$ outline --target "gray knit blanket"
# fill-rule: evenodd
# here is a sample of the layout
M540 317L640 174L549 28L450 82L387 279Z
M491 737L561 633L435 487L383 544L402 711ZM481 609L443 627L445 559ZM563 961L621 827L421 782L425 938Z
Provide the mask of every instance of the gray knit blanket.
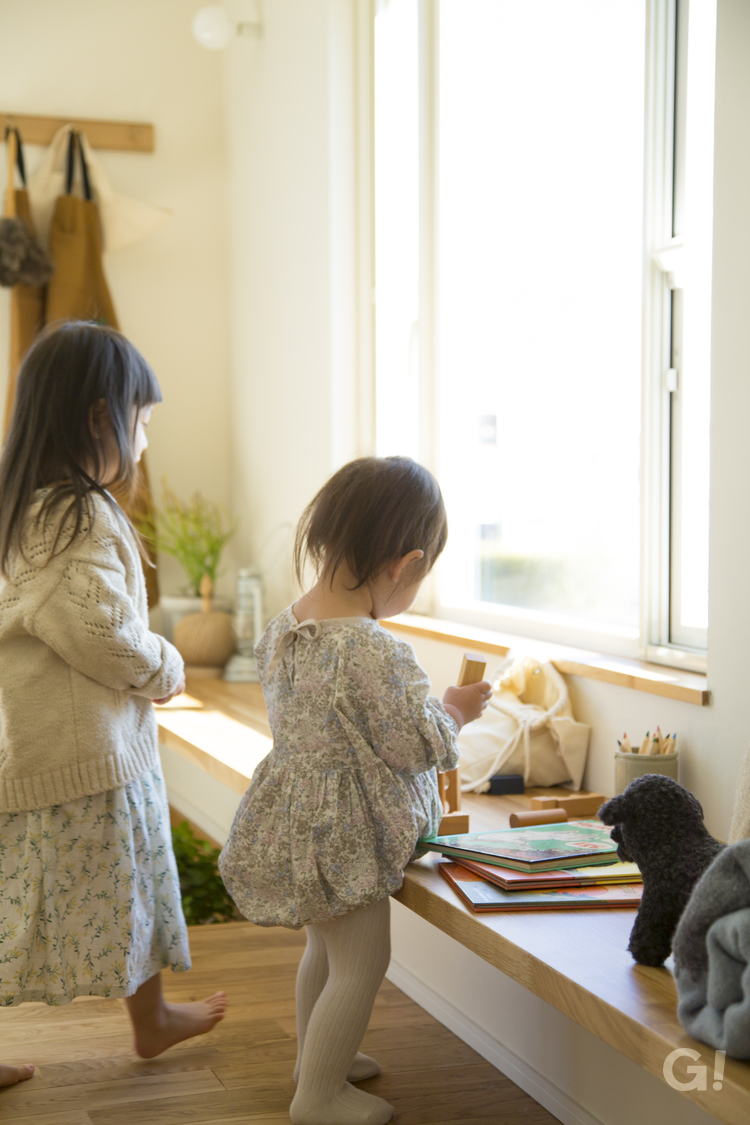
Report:
M682 915L673 939L673 949L678 997L678 1018L688 1033L735 1058L750 1059L750 839L745 839L724 849L706 870L697 884Z

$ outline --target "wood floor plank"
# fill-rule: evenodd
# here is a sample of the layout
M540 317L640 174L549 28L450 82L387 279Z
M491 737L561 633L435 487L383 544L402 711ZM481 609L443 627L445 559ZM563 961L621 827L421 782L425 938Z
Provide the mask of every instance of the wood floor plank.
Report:
M473 1049L459 1040L453 1044L442 1042L415 1043L408 1046L384 1046L383 1040L375 1041L368 1032L362 1042L362 1050L379 1061L385 1072L401 1074L412 1069L431 1069L434 1083L440 1085L443 1067L457 1065L470 1065L476 1062L480 1057Z
M21 1122L21 1125L91 1125L91 1120L87 1112L79 1110L66 1111L58 1112L44 1112L34 1113L32 1117L16 1120Z
M193 1070L214 1070L218 1067L227 1065L225 1053L216 1047L208 1045L193 1049L181 1051L170 1051L157 1058L149 1060L139 1059L132 1053L118 1057L82 1059L45 1064L36 1068L33 1081L35 1086L49 1088L80 1085L103 1081L110 1082L156 1075L176 1074Z
M406 1024L419 1026L428 1022L433 1022L427 1013L420 1009L415 1011L399 1009L399 1016L394 1016L392 1010L378 1009L373 1010L369 1026L371 1030L393 1027L396 1022L401 1026ZM282 1030L290 1035L294 1035L296 1031L296 1024L294 1014L290 1013L279 1018L278 1023Z
M56 1105L66 1102L66 1108L82 1109L87 1112L106 1107L109 1113L113 1107L131 1107L132 1103L146 1104L158 1099L172 1099L177 1095L191 1098L222 1093L222 1083L210 1069L173 1074L136 1076L116 1081L91 1082L85 1085L57 1087L36 1086L33 1079L4 1091L1 1104L2 1121L27 1118L42 1110L48 1112ZM148 1112L155 1114L152 1106Z
M289 1116L287 1112L276 1114L266 1114L256 1115L251 1112L240 1119L247 1125L278 1125L279 1121L285 1125L289 1125ZM218 1119L214 1117L210 1117L191 1123L191 1125L237 1125L237 1118L235 1117ZM486 1121L481 1125L487 1125Z
M470 1093L464 1090L455 1092L436 1091L411 1097L392 1096L388 1099L395 1108L394 1125L435 1125L439 1122L445 1125L465 1125L468 1113L486 1125L518 1125L521 1120L527 1125L557 1125L557 1119L507 1079L503 1082L486 1083L474 1088Z
M0 1090L0 1121L19 1125L288 1125L296 1047L294 988L297 965L305 944L304 934L241 923L191 929L192 970L185 974L163 974L164 994L172 1003L199 999L223 987L230 999L226 1018L207 1036L181 1043L157 1059L144 1061L134 1054L129 1020L124 1001L85 997L58 1009L35 1004L0 1011L0 1058L9 1062L35 1062L36 1076L23 1086ZM382 985L362 1047L381 1062L384 1073L361 1087L386 1098L396 1107L395 1125L554 1125L553 1117L387 980Z
M245 1121L251 1112L257 1114L286 1114L288 1123L288 1108L293 1094L286 1088L277 1088L267 1094L263 1095L253 1090L226 1091L198 1097L177 1097L159 1100L157 1125L194 1125L196 1121L226 1118ZM152 1106L146 1103L133 1103L128 1105L89 1110L92 1125L156 1125Z
M69 1036L59 1033L55 1035L11 1034L6 1037L0 1031L0 1052L4 1062L20 1066L31 1061L36 1065L42 1065L46 1062L62 1062L68 1059L80 1058L113 1057L133 1054L131 1031L108 1035L104 1026L99 1033L81 1037ZM30 1049L33 1058L29 1057ZM0 1012L0 1026L2 1021Z

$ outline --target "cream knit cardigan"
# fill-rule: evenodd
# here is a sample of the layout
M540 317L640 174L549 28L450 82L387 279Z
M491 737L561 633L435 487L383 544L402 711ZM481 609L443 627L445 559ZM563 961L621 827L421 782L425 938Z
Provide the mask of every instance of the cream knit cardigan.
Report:
M10 560L10 580L0 577L0 812L21 812L49 807L122 786L157 764L157 725L151 701L169 695L179 683L184 668L180 655L165 639L149 631L145 584L134 539L123 519L99 496L93 496L94 515L62 553L50 558L59 517L40 529L33 526L44 491L36 493L24 525L25 561L19 554Z

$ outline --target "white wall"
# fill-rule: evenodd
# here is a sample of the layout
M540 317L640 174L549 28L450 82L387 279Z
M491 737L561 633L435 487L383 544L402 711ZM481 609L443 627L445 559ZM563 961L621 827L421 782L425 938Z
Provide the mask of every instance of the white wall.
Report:
M191 37L190 20L200 4L192 0L25 0L0 4L0 108L7 112L151 122L155 125L156 145L154 154L98 153L117 190L174 209L174 219L143 241L105 257L105 268L122 328L152 363L162 387L165 403L155 411L149 431L151 476L158 495L163 474L182 497L196 490L225 505L230 502L228 297L228 228L226 210L226 160L220 56L199 47ZM0 290L0 401L4 402L8 347L7 292ZM185 580L175 562L164 559L161 584L166 592L176 592ZM33 169L42 150L28 147L28 164Z
M290 545L293 528L304 505L332 471L357 453L356 412L354 129L353 3L348 0L269 0L263 6L263 39L233 43L225 57L230 216L233 234L231 264L233 438L236 457L234 504L244 521L240 544L243 562L261 566L271 615L288 603L291 589Z

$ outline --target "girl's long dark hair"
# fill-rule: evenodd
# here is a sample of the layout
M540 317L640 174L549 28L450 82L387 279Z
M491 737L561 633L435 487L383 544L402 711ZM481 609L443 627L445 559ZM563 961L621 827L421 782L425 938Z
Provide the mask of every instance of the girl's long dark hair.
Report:
M161 401L161 392L154 373L135 347L118 330L84 321L70 321L51 326L35 341L22 363L17 382L15 406L0 463L0 573L6 575L10 553L22 549L21 532L25 515L36 489L49 487L37 518L42 522L67 501L53 547L53 554L64 547L80 532L85 519L93 517L92 494L98 494L119 511L119 507L100 482L111 459L118 461L115 478L106 485L127 494L135 477L133 411ZM66 529L65 540L59 548L63 525Z

